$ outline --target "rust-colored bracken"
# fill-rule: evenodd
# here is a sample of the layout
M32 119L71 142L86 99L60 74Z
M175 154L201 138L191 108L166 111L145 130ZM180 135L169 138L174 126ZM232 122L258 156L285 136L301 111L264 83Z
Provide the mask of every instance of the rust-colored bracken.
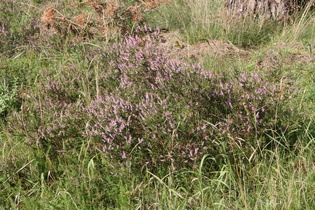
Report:
M74 35L76 37L101 37L109 39L118 35L127 35L130 31L130 22L135 23L142 21L145 13L156 8L162 4L171 2L171 0L140 0L140 2L136 2L130 6L127 4L122 3L118 0L108 0L104 1L98 0L86 0L80 5L91 11L88 15L83 12L79 13L75 16L71 17L67 17L60 12L56 7L50 6L45 9L43 14L41 20L45 29L54 29L59 34L65 35L70 34Z
M141 3L148 9L154 9L162 4L166 3L170 3L172 1L170 0L140 0Z
M48 29L55 24L54 21L56 11L55 10L52 6L49 6L44 13L41 18L41 21Z
M88 17L87 15L83 13L84 14L81 14L77 16L73 17L74 20L77 25L82 29L84 29L86 27L87 21L87 17Z

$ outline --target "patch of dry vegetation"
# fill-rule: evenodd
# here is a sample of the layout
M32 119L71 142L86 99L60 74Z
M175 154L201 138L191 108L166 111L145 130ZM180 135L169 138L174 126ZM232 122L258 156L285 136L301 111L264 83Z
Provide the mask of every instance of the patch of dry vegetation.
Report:
M49 5L44 11L41 18L42 26L42 30L51 33L53 28L53 32L62 35L66 35L70 34L85 39L90 39L95 37L102 38L109 40L121 35L126 35L130 33L134 24L142 22L144 19L144 14L156 8L162 4L169 3L170 0L139 1L142 3L134 3L129 6L119 2L116 0L107 1L105 4L98 0L87 0L80 5L81 9L78 9L78 15L71 17L65 15L57 9L57 5L55 6ZM83 10L89 11L89 13L82 11Z

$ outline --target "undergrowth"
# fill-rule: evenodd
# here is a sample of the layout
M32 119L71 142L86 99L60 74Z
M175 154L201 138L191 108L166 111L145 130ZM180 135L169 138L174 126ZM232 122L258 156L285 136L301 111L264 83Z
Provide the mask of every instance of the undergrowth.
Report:
M180 208L203 209L314 209L314 154L313 63L314 30L314 19L307 10L302 17L297 15L291 25L259 19L240 19L228 17L219 1L166 1L68 1L49 4L45 1L26 1L22 3L6 0L0 3L0 43L1 69L0 92L0 115L1 119L0 146L1 150L0 167L0 208L35 209L88 209L92 208L127 209L176 209ZM221 39L239 46L244 53L227 56L205 56L202 63L172 59L162 47L164 28L171 30L181 29L189 43L196 43L206 39Z

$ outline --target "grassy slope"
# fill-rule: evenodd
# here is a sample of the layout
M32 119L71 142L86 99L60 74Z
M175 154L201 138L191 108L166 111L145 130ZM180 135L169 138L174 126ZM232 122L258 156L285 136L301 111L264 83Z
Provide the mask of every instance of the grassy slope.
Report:
M47 40L43 39L30 44L22 37L29 37L27 33L36 35L38 29L22 31L22 27L35 27L28 17L33 17L38 20L40 12L33 8L15 3L22 12L18 13L14 12L10 13L16 20L9 28L15 37L14 41L3 36L9 43L1 54L1 113L7 117L1 124L2 130L0 134L1 162L0 171L0 208L43 209L97 209L101 208L118 209L184 209L188 208L221 209L315 209L315 192L315 158L314 151L315 143L313 118L314 114L314 61L313 48L315 44L315 20L313 16L306 15L293 20L291 24L281 26L277 23L265 23L261 20L241 22L218 12L222 6L216 1L211 5L205 1L198 1L198 4L178 0L170 4L162 6L155 12L149 14L148 25L165 27L171 30L181 29L188 42L195 43L205 39L220 39L244 48L246 56L235 55L231 57L211 57L204 59L203 67L216 73L219 69L229 75L231 69L254 72L261 68L267 72L273 71L277 74L276 78L293 79L301 90L298 96L291 101L303 114L304 124L297 120L282 119L291 123L295 121L300 124L295 128L299 130L298 135L287 133L278 133L270 138L272 147L250 148L251 154L241 150L231 154L227 154L228 148L219 148L223 152L216 157L206 157L198 162L198 167L172 171L168 166L153 172L144 169L138 174L133 173L122 167L119 172L124 176L117 176L111 173L111 167L107 165L106 159L101 153L93 152L91 139L85 138L70 137L60 147L62 151L51 151L52 146L43 147L35 142L30 142L33 133L24 133L24 135L14 135L14 124L19 121L10 122L9 116L16 110L21 109L21 104L29 97L41 97L39 83L45 81L47 73L61 81L66 81L62 76L65 71L74 71L78 74L87 75L92 71L97 71L97 65L83 60L86 53L93 52L93 48L83 44L74 45L71 41L57 36ZM80 82L79 87L84 92L85 100L89 102L97 90L95 83L90 84L87 77ZM257 63L261 63L262 67L257 67ZM9 6L11 1L5 1ZM211 167L216 164L221 167Z

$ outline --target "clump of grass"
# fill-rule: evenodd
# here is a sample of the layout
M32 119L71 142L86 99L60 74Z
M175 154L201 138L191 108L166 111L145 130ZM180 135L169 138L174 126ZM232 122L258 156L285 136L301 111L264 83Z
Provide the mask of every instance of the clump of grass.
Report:
M172 30L180 30L184 35L187 41L191 43L202 42L207 39L220 39L241 47L248 48L252 48L268 44L273 41L274 37L281 34L286 26L290 24L292 20L298 20L301 15L292 15L291 17L284 20L275 20L275 19L263 16L257 16L254 14L240 15L236 16L225 7L225 1L210 1L202 0L197 2L191 1L174 0L169 5L161 5L158 10L148 14L148 22L155 26L155 27L168 28ZM310 11L311 3L305 9L306 11ZM304 16L309 12L304 12L302 16Z

